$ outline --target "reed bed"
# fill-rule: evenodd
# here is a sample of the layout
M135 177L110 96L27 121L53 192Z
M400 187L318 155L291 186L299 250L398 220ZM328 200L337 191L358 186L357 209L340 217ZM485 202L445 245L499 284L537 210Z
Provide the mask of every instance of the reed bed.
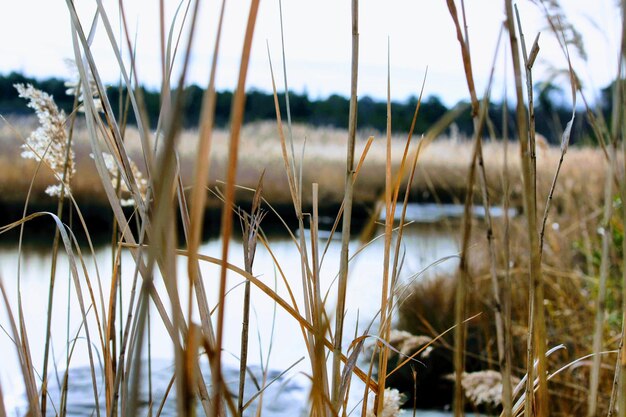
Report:
M420 162L410 190L410 200L418 202L461 202L465 196L468 171L467 155L471 153L472 143L470 138L442 135L421 151ZM304 206L311 207L311 184L318 183L321 200L332 205L339 205L343 198L343 151L347 131L333 128L314 128L297 124L292 126L294 145L299 149L306 147L302 167ZM292 203L284 173L279 139L274 122L258 122L243 126L237 183L246 188L255 188L261 173L265 173L264 197L278 207ZM597 206L601 205L602 191L596 185L605 181L605 156L600 148L588 146L572 146L561 172L561 193L556 194L558 208L579 196L586 195L585 202ZM21 205L27 193L31 175L36 169L36 162L19 158L20 146L33 129L32 119L10 119L0 130L1 161L5 171L0 178L3 204ZM385 167L383 133L368 130L357 133L356 154L363 154L369 136L375 137L355 185L355 201L362 206L374 204L385 186L380 174ZM73 195L77 200L106 208L108 204L91 153L85 128L81 126L76 128L74 142L77 170L82 174L73 180ZM501 176L505 165L503 143L501 138L484 142L483 149L490 193L496 196L503 194ZM228 130L216 129L213 134L215 142L212 147L208 188L220 187L224 179L224 164L227 154ZM198 131L182 131L177 146L183 184L187 187L193 183L193 160L198 142ZM548 192L560 154L557 146L544 146L537 151L538 187L544 195ZM34 181L31 202L52 206L56 202L44 192L53 179L49 172L40 171ZM127 127L125 140L128 153L144 173L139 135L136 127ZM407 136L395 134L392 138L392 167L397 171ZM513 179L521 176L515 145L509 144L507 152L507 172ZM514 205L521 207L521 190L518 183L514 183L511 198ZM241 203L251 203L251 193L240 193L236 196ZM207 203L208 207L218 207L220 202L209 194Z

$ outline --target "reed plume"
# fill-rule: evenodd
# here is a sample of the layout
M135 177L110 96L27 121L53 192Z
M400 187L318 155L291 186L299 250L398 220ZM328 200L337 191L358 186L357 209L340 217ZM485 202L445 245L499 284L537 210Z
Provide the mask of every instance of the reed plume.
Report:
M42 161L50 167L60 183L46 187L45 193L51 196L59 196L63 187L65 195L69 193L71 179L75 172L74 151L68 148L68 137L65 127L66 114L58 108L52 96L35 88L30 84L14 84L20 97L28 100L28 107L35 110L40 126L26 139L26 143L22 145L22 151L21 156L26 159L33 159L37 161Z

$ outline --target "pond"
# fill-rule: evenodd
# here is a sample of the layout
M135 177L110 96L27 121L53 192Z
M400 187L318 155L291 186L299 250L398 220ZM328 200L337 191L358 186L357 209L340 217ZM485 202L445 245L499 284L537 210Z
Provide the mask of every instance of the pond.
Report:
M296 321L281 309L265 294L253 287L252 294L249 354L248 364L261 375L261 366L267 367L275 377L293 365L267 392L263 404L264 416L297 415L307 400L307 378L304 374L309 370L302 333ZM60 255L54 297L51 334L52 360L49 365L51 404L58 406L59 388L66 362L68 340L77 342L71 358L68 412L72 415L89 415L94 403L85 335L81 327L81 317L74 286L70 285L68 258ZM51 259L49 250L22 250L18 281L18 247L0 247L0 272L13 312L17 313L17 294L20 287L25 322L36 375L42 371ZM375 317L379 308L384 246L384 239L376 239L364 247L356 240L351 242L351 254L356 254L350 264L345 334L351 339L357 330L362 332ZM440 223L411 223L405 230L402 248L404 256L400 277L402 284L426 278L438 269L450 270L457 266L458 243L451 230ZM259 246L254 262L253 273L285 299L289 299L287 289L276 265L283 271L302 312L300 262L293 241L286 234L268 236L269 249ZM9 415L23 414L26 406L23 381L3 301L0 310L0 354L1 360L0 381ZM223 361L228 382L236 385L241 332L243 287L241 277L229 274L229 292L227 298ZM151 382L155 409L172 375L172 345L155 309L151 309L149 357L152 374ZM90 278L99 312L101 300L106 307L111 279L112 252L110 247L100 247L92 257L85 254L85 265L80 277L84 300L89 305L85 275ZM340 240L334 239L328 242L325 235L319 244L329 246L321 267L321 284L325 290L329 288L328 311L335 305L334 281L339 269ZM219 268L202 264L202 273L210 306L215 306L218 290ZM122 251L123 314L125 318L134 268L130 253ZM181 300L186 311L186 258L180 257L178 266ZM220 258L221 241L216 238L203 243L200 253ZM229 262L243 267L242 242L232 241ZM100 350L92 308L88 319L94 351ZM175 401L170 397L163 411L163 415L175 415ZM166 299L163 281L157 277L156 290ZM363 390L357 384L352 391L355 398L361 397ZM146 362L149 354L146 348L144 354ZM434 413L417 415L447 415ZM439 265L431 264L442 259ZM350 345L347 339L344 350ZM254 389L251 381L247 387Z

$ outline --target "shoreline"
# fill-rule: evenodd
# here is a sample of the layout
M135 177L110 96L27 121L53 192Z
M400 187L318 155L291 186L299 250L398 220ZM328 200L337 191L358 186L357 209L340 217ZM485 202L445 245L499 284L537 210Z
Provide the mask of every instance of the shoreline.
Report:
M301 165L303 211L311 211L311 183L319 184L319 208L321 214L334 216L343 200L345 168L345 145L346 131L332 128L312 128L302 125L294 125L293 134L296 154L304 155L304 159L296 158L298 173ZM245 190L255 188L264 173L263 196L283 217L294 213L275 124L264 122L246 125L243 130L238 165L236 203L244 209L251 204L253 193ZM22 138L30 134L31 124L23 121L11 127L0 127L0 161L4 169L0 175L0 213L7 223L21 218L31 181L33 186L29 201L29 212L45 210L56 212L57 199L45 194L45 189L56 182L46 166L38 168L36 162L20 157ZM410 188L410 203L443 203L464 204L472 147L471 141L442 137L421 150L413 183ZM604 181L604 157L601 149L571 147L563 167L554 203L558 209L582 194L591 205L601 202L603 192L596 186ZM71 182L72 192L84 215L94 219L93 228L111 221L111 210L93 161L89 156L92 151L84 129L78 127L74 142L76 173ZM374 139L355 183L354 198L354 216L356 221L370 213L382 197L385 184L385 138L379 137ZM228 131L215 130L210 160L207 218L222 205L214 193L216 189L222 188L228 154ZM504 166L504 145L500 142L487 141L484 145L487 177L492 204L498 205L502 194ZM193 182L197 131L183 131L180 136L178 148L181 176L187 190ZM538 195L547 195L560 152L556 146L538 150ZM508 173L511 189L510 206L520 209L522 205L518 145L510 143L508 151ZM128 127L125 140L129 155L145 174L137 131ZM395 135L392 139L392 164L394 174L398 171L406 140L404 136ZM364 152L368 132L360 132L357 144L357 157ZM482 199L476 182L473 203L482 206ZM402 196L406 186L406 178L400 188ZM415 140L409 153L416 151Z

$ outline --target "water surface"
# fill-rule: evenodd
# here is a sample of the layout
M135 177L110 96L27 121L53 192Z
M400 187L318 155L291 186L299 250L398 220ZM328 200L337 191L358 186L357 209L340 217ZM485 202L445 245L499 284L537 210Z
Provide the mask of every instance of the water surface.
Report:
M301 360L306 351L301 331L295 320L279 308L267 295L253 287L250 335L249 364L261 376L261 365L270 370L273 377L298 362L294 368L284 375L267 391L263 415L273 416L294 415L307 403L307 378L303 375L310 371L307 359ZM75 344L70 367L71 383L68 409L72 415L88 415L95 403L91 382L87 344L74 283L70 284L68 258L64 254L59 259L51 328L52 358L49 368L51 400L57 407L60 382L67 362L68 342ZM48 249L22 251L19 276L17 247L2 247L0 251L0 273L7 291L13 312L17 315L17 295L20 288L25 322L36 374L42 370L51 257ZM377 323L374 319L380 306L384 243L379 237L366 246L355 240L351 244L351 254L355 254L350 265L345 334L345 351L356 331L362 332L372 323L371 332L375 333ZM414 280L426 279L438 269L450 269L456 266L457 244L453 235L446 227L436 224L418 223L407 226L401 247L402 265L399 282L405 284ZM299 310L303 311L300 258L290 237L286 235L272 235L268 240L269 249L259 245L252 273L286 300L290 300L288 285L295 297ZM84 253L85 266L79 265L84 304L89 308L88 324L97 370L100 346L94 311L102 315L102 305L108 306L112 257L110 247L102 247L92 256ZM242 316L242 278L230 273L225 315L226 319L223 360L229 382L236 386ZM173 353L169 337L154 308L150 312L151 343L144 352L144 358L151 357L153 398L156 408L171 377ZM4 306L1 302L0 319L4 331L0 335L0 380L8 409L13 411L24 410L23 384ZM333 316L336 289L335 280L339 267L340 240L332 239L320 268L321 286L328 294L329 316ZM126 318L134 269L130 253L122 251L122 316ZM203 264L201 269L210 305L215 306L217 300L219 269L215 265ZM187 309L186 259L181 256L178 263L178 281L183 307ZM236 240L231 243L229 261L243 268L242 244ZM221 242L215 238L202 245L201 253L220 258ZM156 289L163 299L167 299L162 279L155 277ZM164 415L175 415L175 401L171 400L165 404ZM96 302L95 309L88 294L87 276ZM362 395L362 388L355 382L353 393L356 399ZM327 243L326 236L318 242L322 249ZM251 396L254 385L249 382L247 394ZM439 266L431 266L435 261L443 260ZM199 319L195 314L192 320L198 323Z

